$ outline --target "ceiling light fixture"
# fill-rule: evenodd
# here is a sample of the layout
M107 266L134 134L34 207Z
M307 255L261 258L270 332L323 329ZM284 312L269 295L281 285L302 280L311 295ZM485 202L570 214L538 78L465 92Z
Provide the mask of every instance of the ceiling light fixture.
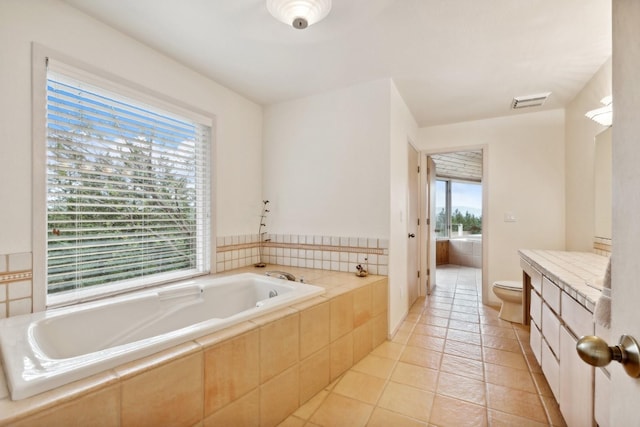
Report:
M331 8L331 0L266 0L267 9L278 20L297 29L303 29L320 21L327 16Z
M589 111L585 114L586 117L594 121L603 126L611 126L612 124L613 113L612 108L612 96L607 96L600 101L604 106L600 108Z

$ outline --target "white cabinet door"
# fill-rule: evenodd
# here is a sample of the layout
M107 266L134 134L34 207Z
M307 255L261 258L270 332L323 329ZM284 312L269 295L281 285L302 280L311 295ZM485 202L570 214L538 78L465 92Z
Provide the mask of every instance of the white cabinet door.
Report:
M594 368L581 361L576 351L576 346L577 340L563 325L560 330L560 369L559 371L560 379L559 383L560 393L559 403L562 414L569 427L585 427L594 425L593 408L593 390Z

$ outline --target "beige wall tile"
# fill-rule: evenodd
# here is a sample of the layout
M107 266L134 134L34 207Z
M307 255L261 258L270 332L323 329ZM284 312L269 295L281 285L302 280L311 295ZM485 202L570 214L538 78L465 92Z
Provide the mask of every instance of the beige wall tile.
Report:
M118 386L110 386L110 387L88 394L70 402L39 413L11 425L14 427L22 427L79 426L110 426L119 425L120 421L120 391Z
M300 362L299 368L300 382L300 404L304 403L329 384L330 380L330 353L329 346L327 346L315 354Z
M353 363L356 363L366 356L371 352L373 348L372 341L372 322L370 321L354 329L353 334Z
M330 303L331 307L330 321L331 323L330 337L332 342L353 330L353 293L349 292L338 296L332 299Z
M387 311L382 312L384 313L379 314L372 319L372 343L374 348L382 344L387 341L388 337L388 326Z
M209 349L204 352L204 366L205 417L223 406L255 388L259 385L259 330L255 330L219 344Z
M324 302L314 307L308 308L300 312L300 358L303 359L328 345L330 341L330 302Z
M298 366L294 366L264 384L260 388L260 426L265 427L269 427L277 425L295 411L299 405L299 385Z
M370 320L372 316L372 285L366 285L353 291L353 327L355 328L364 324Z
M23 280L20 281L9 283L8 288L8 299L12 300L31 297L32 293L32 284L31 280Z
M298 362L299 358L299 315L296 313L260 327L260 383L262 384Z
M219 410L204 420L204 427L230 426L239 427L255 427L259 426L260 416L260 397L259 388L256 389Z
M372 296L372 315L375 316L387 310L388 306L388 279L384 279L373 283Z
M337 377L350 368L353 364L353 345L352 332L333 342L330 346L331 368L330 367L331 381L334 381Z
M185 357L126 380L122 382L122 426L193 425L201 420L203 408L203 380L202 376L203 368L203 354L201 352Z

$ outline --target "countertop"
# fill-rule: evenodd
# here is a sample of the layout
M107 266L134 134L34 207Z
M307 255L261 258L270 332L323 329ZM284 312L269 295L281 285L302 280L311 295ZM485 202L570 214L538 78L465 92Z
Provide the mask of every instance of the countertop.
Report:
M597 301L601 293L601 281L605 274L609 258L604 256L586 252L555 251L545 250L524 250L518 250L521 257L560 287L589 311L593 313Z

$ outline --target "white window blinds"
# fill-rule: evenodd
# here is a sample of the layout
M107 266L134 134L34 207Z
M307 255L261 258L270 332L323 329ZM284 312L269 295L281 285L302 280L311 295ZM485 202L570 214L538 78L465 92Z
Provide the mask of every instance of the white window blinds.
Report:
M47 288L49 294L96 286L128 283L143 286L173 278L207 272L209 268L210 174L211 126L134 100L128 92L126 97L50 68L47 73L46 108L47 160L46 164L47 226Z

